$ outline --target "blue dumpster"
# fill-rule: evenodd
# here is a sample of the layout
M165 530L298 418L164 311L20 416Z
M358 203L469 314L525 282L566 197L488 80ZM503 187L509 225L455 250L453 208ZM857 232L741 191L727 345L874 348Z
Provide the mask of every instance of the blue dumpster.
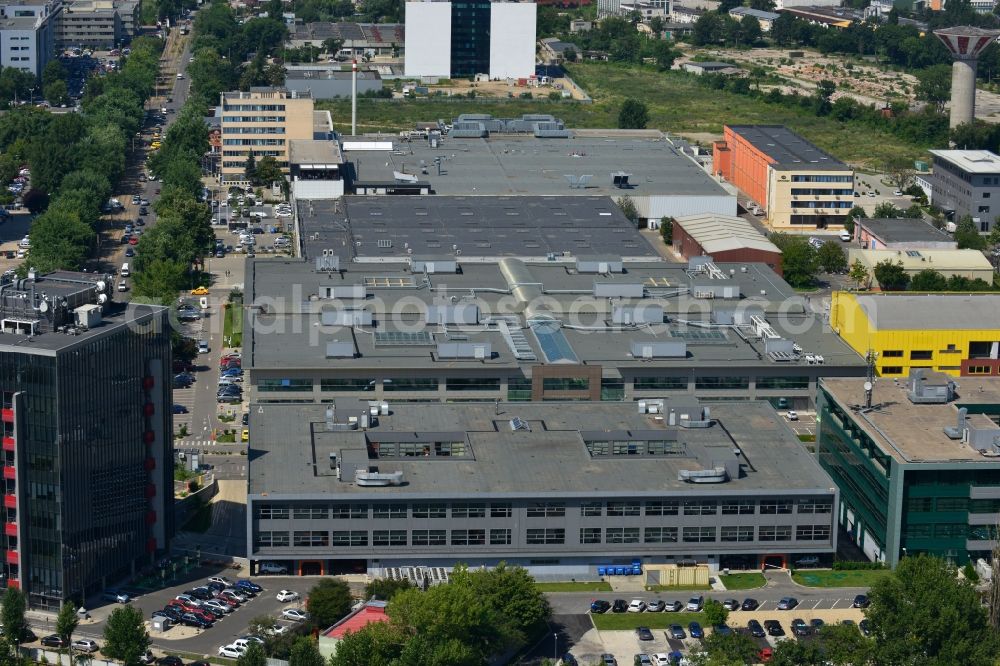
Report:
M603 576L607 575L607 567L603 566L598 566L597 569L598 575Z

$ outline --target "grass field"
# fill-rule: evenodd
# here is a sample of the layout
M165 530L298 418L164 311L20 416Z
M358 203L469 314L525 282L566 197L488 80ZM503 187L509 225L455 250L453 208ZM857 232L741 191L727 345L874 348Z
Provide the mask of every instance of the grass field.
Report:
M228 303L225 312L223 338L227 342L227 346L231 348L238 348L242 346L242 340L243 312L241 299Z
M698 83L692 76L679 72L658 72L648 67L589 62L572 64L568 69L574 80L592 96L594 104L584 104L570 101L522 100L487 102L476 100L448 101L432 98L396 102L358 101L359 129L364 132L384 131L391 132L412 128L414 122L452 119L462 113L490 113L496 116L509 117L529 113L551 113L563 119L572 128L613 128L617 126L617 113L622 101L631 96L647 103L650 115L649 127L674 133L693 134L704 144L707 140L702 134L721 135L723 124L784 124L842 160L858 165L879 166L889 158L902 156L911 159L926 157L924 148L910 144L888 133L855 124L846 125L826 117L821 118L804 109L775 104L724 91L713 90ZM331 109L337 130L349 130L350 100L333 100L319 103L319 108Z
M754 589L762 587L767 583L763 575L759 573L741 573L739 574L720 575L720 580L725 586L727 590L741 590Z
M696 621L704 625L704 619L703 614L682 612L674 613L667 613L613 613L595 614L591 616L596 628L600 630L633 630L641 625L654 630L667 628L673 624L681 624L687 632L687 624L692 621Z
M570 582L536 582L536 587L539 591L544 592L608 592L612 590L610 583L599 581L572 581Z
M841 587L869 587L882 578L891 574L891 570L852 570L848 571L826 570L798 570L793 573L793 579L798 583L805 586L826 588Z

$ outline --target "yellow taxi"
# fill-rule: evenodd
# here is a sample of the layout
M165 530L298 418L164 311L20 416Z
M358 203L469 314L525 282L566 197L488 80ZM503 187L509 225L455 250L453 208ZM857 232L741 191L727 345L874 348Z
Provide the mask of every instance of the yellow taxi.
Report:
M157 150L162 146L161 142L157 141L153 141L150 146L152 150Z
M245 428L242 430L241 441L245 443L249 441L249 429Z
M190 291L191 295L196 295L200 296L209 294L209 288L202 286L200 286Z

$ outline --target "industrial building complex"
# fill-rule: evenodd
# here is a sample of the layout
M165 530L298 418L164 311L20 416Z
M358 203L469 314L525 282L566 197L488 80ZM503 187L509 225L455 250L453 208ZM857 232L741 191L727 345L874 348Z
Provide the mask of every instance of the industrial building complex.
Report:
M24 590L32 607L56 611L69 599L79 603L115 581L153 563L164 552L173 533L173 459L172 455L170 337L166 307L114 304L109 278L94 274L59 272L0 282L0 376L3 473L4 478L2 556L0 563L5 586Z
M839 497L829 478L766 402L702 404L689 400L653 400L636 403L402 404L340 399L325 405L265 404L250 410L254 441L249 450L248 551L252 565L275 560L302 574L361 572L383 575L393 567L520 564L535 573L596 576L599 564L628 564L639 558L645 565L702 562L718 567L783 566L790 556L827 556L835 551L834 509Z
M819 462L835 481L841 494L836 521L870 558L894 566L902 556L929 553L959 564L986 557L995 542L1000 500L996 479L1000 478L1000 429L995 420L1000 410L1000 386L996 379L965 377L958 383L944 374L914 369L906 378L878 380L869 394L859 379L822 379L818 398Z
M771 227L781 230L816 228L838 228L843 225L854 202L854 173L852 169L783 126L728 126L724 127L724 140L713 144L713 171L737 187L762 208Z

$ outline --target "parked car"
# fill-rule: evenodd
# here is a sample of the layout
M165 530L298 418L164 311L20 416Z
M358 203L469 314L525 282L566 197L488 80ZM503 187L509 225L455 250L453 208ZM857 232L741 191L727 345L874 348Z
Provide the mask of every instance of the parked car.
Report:
M650 641L655 640L652 631L647 627L636 627L636 635L639 640L644 641Z
M614 613L622 613L627 612L628 606L627 602L622 599L617 599L613 601L611 611Z
M185 666L181 658L174 655L167 655L158 659L157 659L155 663L161 666Z
M763 638L767 635L764 629L761 625L759 621L755 619L751 619L747 624L748 630L751 636L758 638Z
M664 608L665 604L662 600L654 600L647 603L646 612L662 612Z
M611 609L611 603L605 600L598 600L593 600L590 606L590 613L604 613Z
M248 597L242 594L233 588L229 588L222 591L218 596L221 598L227 598L242 604L247 601Z
M71 648L76 651L89 654L99 650L99 645L93 639L77 639L72 642Z
M690 612L699 612L702 610L704 603L704 596L698 596L690 598L686 606L686 610Z
M778 610L791 610L795 608L799 603L797 599L793 597L784 597L779 600L777 607Z
M208 600L213 598L212 592L209 588L205 587L199 587L191 590L185 593L198 599L203 600Z
M864 594L859 594L855 596L852 605L852 607L862 609L870 607L870 601L868 596Z
M679 624L672 624L668 630L668 634L669 638L680 640L685 639L687 635L683 627Z
M51 634L42 638L40 642L44 647L65 648L69 646L69 641L65 638L56 634Z
M825 622L821 619L815 618L810 620L810 624L813 629L817 631L825 625Z
M227 645L225 646L221 646L218 651L219 656L237 659L241 657L246 650L241 650L235 646L231 645Z
M235 582L234 587L248 593L256 594L262 592L263 588L248 579L239 579ZM248 416L248 414L244 414L244 416ZM247 423L243 423L243 425L247 425Z
M628 612L642 612L646 610L646 605L644 601L639 599L634 599L629 603L628 608Z
M729 626L725 624L717 624L712 626L713 633L725 636L731 635L733 632Z
M698 622L690 622L688 626L689 633L692 638L704 638L704 632L701 626Z
M776 620L765 620L764 627L769 636L776 637L784 636L785 633L780 623Z
M293 601L298 600L300 596L297 592L286 590L280 590L277 595L277 600L284 603Z
M743 601L741 608L744 611L751 611L755 610L759 607L759 603L756 599L748 598Z
M870 622L866 619L862 619L859 624L859 628L864 636L869 637L871 636L871 631Z
M274 562L262 562L259 568L260 572L264 573L284 575L288 573L288 568L286 565Z
M811 627L801 618L797 618L792 620L791 627L794 635L802 637L810 635L811 631Z
M815 556L806 556L795 561L795 565L799 567L813 567L818 566L820 562L819 557Z
M188 409L185 405L174 404L172 407L173 414L183 414L190 413Z
M664 612L679 612L683 607L681 602L674 600L664 603Z
M723 607L727 610L731 611L735 611L740 609L740 603L738 600L730 598L731 599L725 599L722 603Z
M104 592L102 596L103 600L111 601L117 603L125 604L129 602L131 598L128 594L119 590L109 589Z
M308 619L309 615L303 610L296 608L290 608L282 611L281 616L296 621L304 621Z

